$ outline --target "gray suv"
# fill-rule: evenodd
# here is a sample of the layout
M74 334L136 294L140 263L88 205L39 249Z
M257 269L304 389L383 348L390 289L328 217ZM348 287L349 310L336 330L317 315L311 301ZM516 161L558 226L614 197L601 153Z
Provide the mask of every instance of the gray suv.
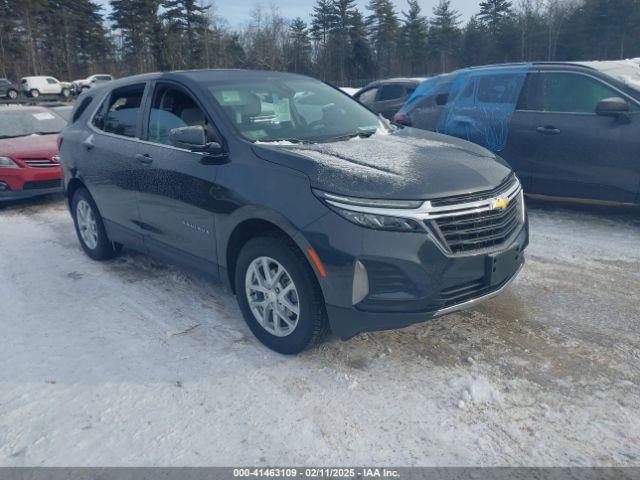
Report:
M206 275L227 285L235 293L248 327L267 346L281 353L296 353L321 339L329 329L344 340L364 331L398 328L469 307L502 291L520 270L529 233L520 183L506 163L486 149L452 137L411 129L397 129L342 92L309 77L283 73L231 70L204 70L149 74L117 80L82 93L60 141L64 187L80 244L89 257L103 261L118 254L123 245Z

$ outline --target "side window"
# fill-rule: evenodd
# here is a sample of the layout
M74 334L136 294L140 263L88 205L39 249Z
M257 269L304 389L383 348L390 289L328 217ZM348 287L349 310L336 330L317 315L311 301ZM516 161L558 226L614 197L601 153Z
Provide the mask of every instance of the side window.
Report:
M547 73L543 75L544 79L542 87L543 110L549 112L580 113L595 113L597 104L605 98L620 97L620 93L607 85L596 79L585 75L572 73ZM631 111L638 111L637 106L631 105Z
M103 104L93 120L93 126L107 132L128 137L135 137L139 112L145 86L144 84L139 84L120 88L112 91Z
M358 97L357 100L366 105L370 105L371 104L376 100L376 96L379 89L374 87L361 93Z
M208 127L208 122L204 113L192 98L192 97L180 89L172 85L160 83L156 86L151 107L149 119L149 141L157 143L170 145L169 135L172 129L188 126L199 126Z
M75 109L72 116L70 123L75 123L86 110L91 103L93 99L92 97L88 96L87 95L82 101Z
M477 95L478 101L482 103L495 104L511 104L515 103L520 92L518 90L521 84L521 76L510 74L499 74L495 75L480 76Z
M57 84L58 82L53 78L49 78L51 77L47 78L46 79L47 83L50 84Z
M381 92L378 99L380 101L386 101L400 99L404 96L404 89L403 85L391 84L381 86Z

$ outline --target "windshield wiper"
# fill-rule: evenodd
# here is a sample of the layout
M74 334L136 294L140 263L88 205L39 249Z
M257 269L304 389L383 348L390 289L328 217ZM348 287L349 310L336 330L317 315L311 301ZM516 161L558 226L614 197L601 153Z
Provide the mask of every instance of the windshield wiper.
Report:
M270 143L287 142L299 144L310 143L313 141L309 140L294 138L282 138L280 139L265 139L257 140L258 143Z
M352 138L358 137L363 138L368 138L375 134L377 130L367 130L365 131L359 131L346 134L327 138L326 141L339 141L348 140Z

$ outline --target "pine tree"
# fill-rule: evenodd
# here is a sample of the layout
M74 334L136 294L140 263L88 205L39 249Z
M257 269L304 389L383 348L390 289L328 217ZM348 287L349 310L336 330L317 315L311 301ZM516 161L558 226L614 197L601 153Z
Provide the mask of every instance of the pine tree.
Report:
M393 3L389 0L370 0L366 8L372 12L367 18L366 23L375 54L378 70L378 75L382 77L391 75L397 65L396 58L399 29L399 21Z
M330 63L330 56L327 47L330 31L331 33L333 18L333 6L331 0L318 0L311 15L311 33L316 45L315 61L319 68L319 75L323 80L327 80L327 70Z
M206 29L208 28L207 12L211 6L200 6L196 0L163 0L161 5L164 10L162 17L165 23L171 43L174 47L174 53L171 58L174 68L198 68L206 65L205 52Z
M288 70L299 73L309 73L311 65L311 56L312 48L309 33L306 22L302 18L298 17L291 22L289 29L289 36L288 53L286 56L288 59Z
M429 23L429 43L431 47L431 52L435 53L438 59L440 66L440 72L446 72L452 66L450 61L452 56L458 49L458 44L460 39L459 20L460 15L458 11L451 8L451 4L450 0L440 0L438 4L434 7L433 16Z
M367 31L364 18L362 14L359 10L355 9L351 14L349 34L351 46L351 55L349 63L349 79L365 79L369 78L373 75L375 70L373 57L369 42L367 38Z
M428 27L426 18L421 13L421 9L417 0L408 0L409 8L408 12L402 12L404 17L401 29L401 52L407 71L410 75L422 74L426 73L428 51L427 50Z
M127 71L134 73L146 72L155 69L162 61L161 39L158 33L160 19L158 14L159 6L158 0L111 0L111 11L109 18L112 23L112 29L120 32L121 37L120 54L122 63L127 66Z

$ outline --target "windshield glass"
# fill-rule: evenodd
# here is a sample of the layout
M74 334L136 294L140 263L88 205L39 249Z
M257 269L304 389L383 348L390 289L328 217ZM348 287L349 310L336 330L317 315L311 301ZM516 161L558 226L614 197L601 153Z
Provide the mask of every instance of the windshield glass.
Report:
M320 82L309 79L270 79L272 80L225 83L219 82L207 84L207 87L243 137L251 141L270 142L281 141L304 142L324 141L359 135L370 135L376 132L378 128L386 128L376 115L346 95Z
M60 133L64 128L66 123L62 118L50 111L43 109L25 109L24 111L16 110L0 111L0 138L9 138L25 136L35 134L51 134Z

